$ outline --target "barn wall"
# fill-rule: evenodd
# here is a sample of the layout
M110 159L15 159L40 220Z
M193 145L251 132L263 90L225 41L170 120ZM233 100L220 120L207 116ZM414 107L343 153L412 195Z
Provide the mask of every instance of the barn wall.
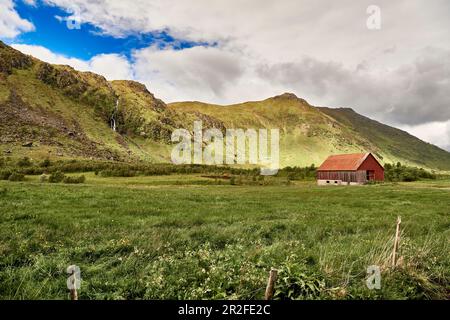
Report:
M374 157L370 154L366 159L360 166L357 170L365 170L363 171L372 170L375 172L375 180L378 181L384 181L384 168L378 163Z
M365 183L366 181L366 172L364 171L318 171L317 175L317 179L320 180L340 180L346 182L352 182Z

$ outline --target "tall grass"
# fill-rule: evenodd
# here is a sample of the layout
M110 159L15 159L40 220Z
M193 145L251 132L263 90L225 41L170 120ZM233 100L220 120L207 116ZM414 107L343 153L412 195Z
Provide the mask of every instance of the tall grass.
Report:
M52 184L0 182L0 189L7 189L0 198L0 299L67 299L66 267L75 264L81 267L82 285L79 295L84 299L262 299L269 269L280 269L276 297L302 299L445 299L450 281L449 232L449 190L434 188L410 188L399 185L324 188L296 186L212 186L190 185L148 187L144 186L96 185L95 178L89 185L79 186ZM399 255L401 263L394 269L388 267L396 218L400 213L403 221ZM365 283L367 266L376 264L382 267L382 290L369 290Z

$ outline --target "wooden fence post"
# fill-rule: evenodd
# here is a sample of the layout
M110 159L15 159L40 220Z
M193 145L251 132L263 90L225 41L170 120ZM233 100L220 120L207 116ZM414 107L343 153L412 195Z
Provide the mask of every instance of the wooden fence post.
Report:
M70 293L69 295L71 300L78 300L77 286L77 282L78 280L76 276L76 269L74 268L72 268L70 275L69 273L69 278L68 282ZM70 268L74 266L69 267Z
M400 231L401 217L399 216L397 220L396 231L394 242L394 244L392 256L392 267L395 268L396 266L396 256L399 244Z
M265 300L270 300L273 298L274 292L275 283L277 278L278 270L272 268L270 272L268 282L265 293Z
M76 288L72 289L70 289L70 299L73 300L78 300L78 296Z

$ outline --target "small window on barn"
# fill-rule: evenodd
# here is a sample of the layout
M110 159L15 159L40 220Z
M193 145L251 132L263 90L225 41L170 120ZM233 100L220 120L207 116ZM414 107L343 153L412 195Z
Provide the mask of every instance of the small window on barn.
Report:
M331 181L326 181L327 184L331 183L329 182Z
M337 181L333 182L336 184L339 182Z

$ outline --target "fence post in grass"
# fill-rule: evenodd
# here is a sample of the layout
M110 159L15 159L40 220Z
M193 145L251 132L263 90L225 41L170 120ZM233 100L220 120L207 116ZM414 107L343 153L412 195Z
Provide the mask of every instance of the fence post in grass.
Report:
M70 299L73 300L78 300L78 295L77 291L76 284L75 270L73 270L70 278L72 283L72 286L70 288Z
M399 216L397 220L396 231L394 242L394 244L392 256L392 267L395 268L396 266L396 256L399 244L400 231L401 217Z
M268 281L265 293L265 300L270 300L273 298L274 292L275 283L277 278L278 270L272 268L270 272Z
M67 272L69 275L67 282L68 289L70 290L70 294L69 295L71 300L78 300L78 297L77 288L79 288L80 282L79 284L80 278L80 270L78 266L72 265L67 268Z
M70 289L70 299L73 300L78 300L78 294L76 289Z

